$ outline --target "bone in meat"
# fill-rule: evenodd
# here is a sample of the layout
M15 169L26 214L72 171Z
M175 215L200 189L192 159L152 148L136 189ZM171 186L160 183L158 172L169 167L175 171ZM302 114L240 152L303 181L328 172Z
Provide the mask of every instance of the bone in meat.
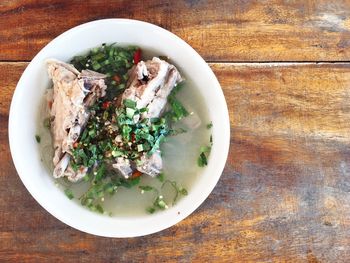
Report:
M99 98L105 95L106 86L104 82L105 75L92 71L86 70L81 73L71 65L57 60L51 59L47 61L48 73L53 82L53 101L50 114L52 119L51 127L51 131L53 135L54 147L55 151L53 161L55 167L54 172L54 177L58 177L67 176L70 180L75 181L84 176L82 172L73 173L71 171L66 171L69 163L71 151L81 132L85 126L89 117L88 106L90 106Z

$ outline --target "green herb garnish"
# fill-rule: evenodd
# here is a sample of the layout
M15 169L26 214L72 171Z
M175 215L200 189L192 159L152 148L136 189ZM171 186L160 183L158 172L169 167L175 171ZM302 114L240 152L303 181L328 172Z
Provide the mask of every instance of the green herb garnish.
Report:
M188 193L186 189L182 187L179 187L175 181L166 180L162 185L161 189L162 188L163 190L163 188L166 184L170 184L173 188L175 192L175 196L174 196L172 204L174 205L176 202L179 195L179 194L183 195L187 195Z
M74 198L74 194L73 194L72 190L67 188L67 189L64 190L65 195L66 195L70 200Z
M200 153L199 157L197 161L197 163L199 167L203 167L207 165L208 163L207 158L211 150L211 146L202 146L200 149Z
M170 106L171 110L167 113L165 114L168 116L174 121L178 121L185 117L189 115L188 111L185 108L180 101L176 98L176 94L184 87L184 83L182 82L178 84L177 84L172 91L168 97L168 102Z
M156 208L152 206L153 207L150 207L146 208L146 211L151 214L153 214L156 210Z
M159 190L155 187L149 186L145 185L147 186L139 186L139 189L141 189L142 193L147 192L151 192L151 191L155 194L155 198L151 206L146 209L147 212L152 214L153 213L158 210L163 210L168 208L168 206L164 199L163 195L161 195ZM172 205L176 205L175 204L180 194L184 196L188 194L187 190L183 187L179 187L175 181L165 180L167 181L164 181L161 187L161 191L163 189L166 184L168 184L174 189L175 195L174 194Z
M163 183L165 179L164 173L160 173L156 178L161 182Z
M127 108L135 109L136 107L136 102L134 101L129 99L125 99L123 102L124 106Z
M199 167L203 167L207 165L208 163L207 158L204 152L201 152L197 161L197 163Z
M107 45L103 43L101 47L94 48L86 55L76 56L72 59L71 63L80 71L86 69L93 70L107 75L106 83L108 88L106 98L111 100L117 96L117 95L122 93L125 88L125 85L128 78L127 72L133 65L133 56L137 48L131 46L127 47L123 47L115 46L115 44Z
M189 115L189 114L182 104L178 101L175 97L169 96L168 101L170 105L172 110L172 114L173 120L178 121L185 117Z
M103 101L99 101L90 109L95 112L90 118L84 131L79 141L74 149L72 149L72 155L71 166L77 169L82 166L87 167L91 173L84 177L84 181L93 183L84 195L80 197L81 204L87 207L93 211L102 212L98 205L102 206L101 199L107 195L113 195L119 187L131 188L140 183L140 177L126 179L116 174L111 170L107 169L112 159L121 156L137 163L143 154L151 155L159 149L166 136L175 134L169 125L172 120L165 117L155 118L150 120L146 119L135 122L134 117L135 115L145 111L145 109L136 109L136 102L129 100L124 100L123 107L117 108L112 104L108 104L108 107L102 108ZM157 198L153 204L156 209L163 209L167 207L164 200ZM185 195L186 191L182 189L178 189L175 182L173 184L176 194L174 201L175 202L179 194ZM149 187L139 186L144 192L153 190L155 192L159 191ZM164 184L164 175L160 174L157 178ZM115 139L119 136L118 140Z
M99 204L98 203L95 207L97 211L98 212L102 214L104 213L104 211L103 207Z
M41 142L41 137L39 135L35 135L35 138L38 144L39 143Z
M97 182L101 180L105 175L106 170L106 166L103 162L99 167L97 171L95 172L96 174L94 180L94 182Z
M138 178L130 179L123 179L122 177L121 182L121 186L128 188L130 188L134 186L139 184L140 182L140 177L136 177Z
M49 117L45 118L43 122L43 126L48 129L51 127L51 122Z
M154 190L154 188L150 186L139 186L139 190L140 189L143 191L150 191Z
M87 124L79 139L74 145L70 162L70 166L75 172L84 167L89 169L83 180L91 186L79 199L81 204L96 212L105 213L102 206L105 196L115 195L119 187L132 188L140 183L140 176L136 177L134 173L128 180L122 177L110 168L115 159L121 157L129 160L135 164L140 164L142 155L151 155L160 149L162 143L168 136L186 132L184 129L178 128L176 130L172 128L173 123L189 115L189 113L175 96L185 84L181 83L176 86L168 97L169 111L159 118L140 120L142 113L147 112L147 108L138 109L136 101L127 99L122 102L122 106L116 107L117 103L116 97L125 89L128 78L128 72L133 65L134 54L138 47L118 47L113 44L109 45L104 44L100 47L94 48L87 55L75 56L71 62L79 71L86 69L97 71L106 75L107 95L97 101L89 109L91 113ZM152 205L147 210L150 214L158 210L162 210L168 207L159 190L151 186L138 186L142 192L152 192L156 195ZM164 175L160 174L157 178L162 184L162 189L165 184L170 184L175 189L174 204L179 195L187 195L186 189L177 186L176 182L164 180ZM66 188L65 193L69 199L74 198L73 192ZM44 127L50 128L50 118L44 121ZM40 137L35 137L40 143Z
M203 146L201 147L200 148L200 152L203 153L210 153L211 149L211 146Z
M208 158L211 150L212 144L212 135L210 135L210 146L204 146L200 147L200 152L199 156L197 160L197 163L199 167L203 167L207 165L208 163Z

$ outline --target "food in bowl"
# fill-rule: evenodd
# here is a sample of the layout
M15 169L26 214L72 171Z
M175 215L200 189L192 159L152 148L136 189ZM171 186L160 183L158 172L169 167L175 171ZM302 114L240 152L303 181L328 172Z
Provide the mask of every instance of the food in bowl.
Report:
M180 195L187 195L187 189L198 174L201 167L207 165L207 159L211 149L212 141L210 132L211 124L204 109L200 107L202 98L188 85L175 65L170 62L168 58L146 55L142 61L142 50L137 47L123 47L112 44L104 44L83 55L76 56L68 63L54 59L46 60L48 74L53 83L46 93L47 103L42 115L47 131L41 130L37 136L49 138L51 131L52 141L54 153L47 167L53 166L52 176L59 178L58 185L63 186L65 194L71 199L77 200L83 205L94 211L117 215L140 213L145 210L150 213L165 209L174 204ZM49 116L44 115L49 112Z
M53 40L40 51L27 66L18 83L12 99L9 117L9 143L14 164L21 180L30 194L46 211L65 224L84 232L105 237L133 237L146 235L160 231L172 226L184 219L197 209L209 195L217 183L224 168L230 143L230 125L227 107L221 87L210 67L188 44L170 32L157 26L145 22L127 19L104 19L80 25L65 32ZM55 183L58 179L52 179L52 169L45 167L52 164L53 148L49 130L42 125L45 113L49 111L44 101L44 93L50 85L46 65L47 58L55 58L69 63L72 58L104 43L114 43L125 47L130 45L142 47L144 60L150 59L154 56L165 55L171 58L171 64L175 65L185 80L184 87L175 95L188 112L195 112L175 124L185 126L197 117L201 120L201 125L198 129L175 136L168 136L161 146L162 151L163 171L167 180L176 181L178 186L188 189L188 195L178 200L174 206L152 215L146 214L144 209L154 201L156 191L142 191L138 186L153 186L158 189L163 185L160 181L149 176L141 176L139 185L129 188L119 187L117 193L103 201L104 211L112 211L116 216L107 216L92 212L80 205L79 198L85 191L84 180L71 186L74 197L72 202L61 192L71 185L60 186ZM198 160L198 151L203 145L207 145L211 134L214 140L207 165L202 169L195 164ZM168 182L162 190L169 190L169 195L174 192L172 187ZM211 120L214 126L210 129L205 128ZM38 134L38 144L35 139L35 134ZM64 179L59 179L60 183L66 183ZM51 150L52 154L45 154ZM168 197L164 194L164 200Z

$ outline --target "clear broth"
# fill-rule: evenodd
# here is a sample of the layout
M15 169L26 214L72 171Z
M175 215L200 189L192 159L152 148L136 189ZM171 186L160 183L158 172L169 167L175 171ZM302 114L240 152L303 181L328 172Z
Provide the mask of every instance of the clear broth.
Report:
M177 127L182 127L188 132L168 137L161 147L163 158L163 170L166 180L175 181L180 186L185 188L189 193L192 186L201 172L203 168L198 167L197 162L201 145L209 145L209 141L211 132L207 127L210 122L208 113L201 95L191 81L187 79L185 74L179 71L186 80L183 88L177 95L177 97L191 114L176 124ZM111 215L116 216L135 216L145 214L147 207L151 206L156 196L154 192L149 192L141 193L139 187L129 188L119 187L116 193L112 196L105 197L103 203L104 210ZM49 130L43 126L43 122L49 112L47 106L46 100L44 97L40 114L40 124L38 128L38 134L41 138L40 144L42 156L42 160L51 175L53 170L52 158L53 154L52 139ZM88 188L89 184L84 182L72 183L68 184L63 180L59 179L54 181L63 192L68 186L73 192L75 197L73 201L80 203L78 199ZM161 191L166 203L171 206L175 194L174 190L171 186L166 184ZM144 175L141 179L139 185L148 185L156 187L160 190L162 183L156 178ZM151 58L155 52L148 51L144 52L146 58Z

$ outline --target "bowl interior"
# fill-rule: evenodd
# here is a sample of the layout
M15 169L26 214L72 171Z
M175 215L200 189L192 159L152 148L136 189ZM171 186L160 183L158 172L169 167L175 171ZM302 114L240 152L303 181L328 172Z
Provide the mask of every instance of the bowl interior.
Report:
M139 21L123 19L105 19L84 24L67 31L52 41L39 52L26 69L17 85L11 105L9 124L9 136L11 152L18 174L28 190L37 201L49 212L63 222L79 230L96 235L111 237L128 237L145 235L159 231L175 224L193 212L206 198L215 186L223 170L227 157L229 145L229 121L226 103L220 86L214 74L202 58L185 42L173 34L161 28L151 24ZM209 164L203 171L198 180L191 189L188 196L180 200L175 207L153 215L147 215L136 217L110 217L93 213L71 201L56 187L40 159L39 148L34 138L36 133L38 108L49 82L44 61L48 58L56 58L67 62L75 55L104 43L114 43L122 45L133 44L147 49L151 49L170 57L178 67L196 86L204 99L205 104L208 108L209 116L213 123L212 133L214 143L209 160Z

